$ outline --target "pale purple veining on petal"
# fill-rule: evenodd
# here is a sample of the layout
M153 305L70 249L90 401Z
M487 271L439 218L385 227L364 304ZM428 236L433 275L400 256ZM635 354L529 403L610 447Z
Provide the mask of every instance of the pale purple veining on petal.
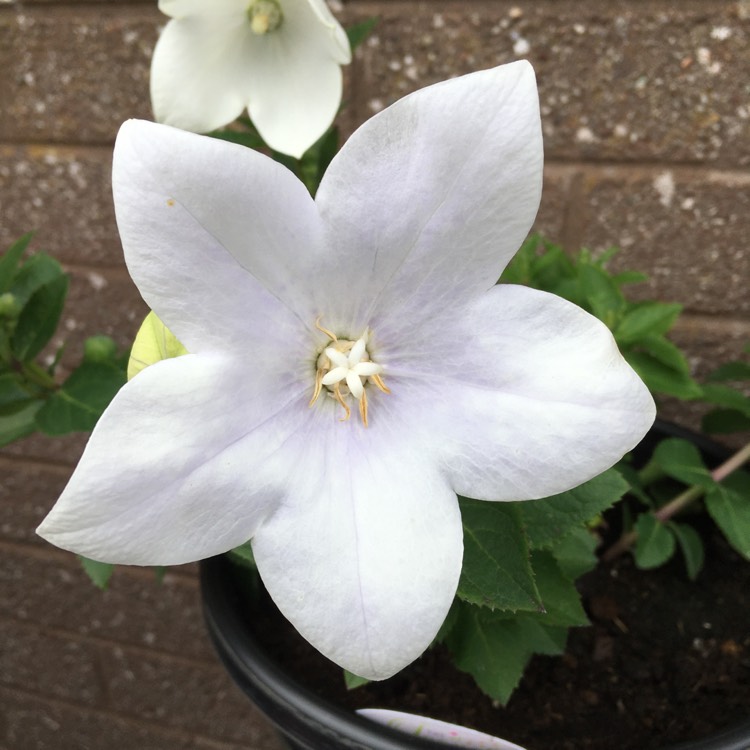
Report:
M393 674L430 643L449 608L460 573L462 543L456 491L490 500L535 497L580 483L615 461L643 435L653 415L652 399L616 350L605 326L562 300L529 290L492 285L532 223L538 204L543 160L534 75L527 63L517 63L423 89L364 125L335 158L314 203L289 173L258 154L162 126L129 122L118 137L113 174L117 216L129 268L143 296L193 354L148 368L123 389L101 421L69 486L40 530L50 541L94 557L142 564L181 561L214 554L252 536L259 570L278 605L306 638L350 671L375 679ZM329 341L315 323L322 316L322 324L352 342L366 335L370 360L382 366L391 394L368 387L370 427L353 418L342 424L342 409L325 390L310 409L317 357ZM603 436L600 415L605 414L608 432Z

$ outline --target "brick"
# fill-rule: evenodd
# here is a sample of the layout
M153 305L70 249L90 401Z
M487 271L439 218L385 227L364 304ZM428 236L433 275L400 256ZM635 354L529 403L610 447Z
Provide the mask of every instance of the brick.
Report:
M172 658L155 655L151 657L122 648L114 648L104 655L104 673L112 703L122 713L140 717L146 720L231 742L243 743L247 747L255 747L258 736L257 711L249 700L232 682L222 667L198 666L181 662Z
M579 173L577 169L570 167L553 164L545 166L543 189L540 208L534 224L533 231L556 243L564 244L568 233L568 228L566 220L569 211L570 195Z
M176 654L214 664L215 657L204 628L198 588L193 579L167 573L161 585L146 571L117 567L106 591L101 591L92 584L73 556L55 554L51 546L46 556L15 547L3 551L4 564L0 570L0 589L3 593L4 614L21 622L30 623L66 634L93 637Z
M69 268L70 283L68 296L58 330L52 340L53 348L65 345L62 361L63 369L61 375L81 362L85 338L97 334L105 334L114 338L120 350L128 350L148 310L134 284L125 271Z
M88 433L72 433L58 437L52 437L39 433L35 433L4 447L0 448L0 456L55 462L55 463L72 466L77 463L88 439Z
M732 166L750 164L750 116L743 85L750 76L750 58L746 53L750 31L750 18L738 12L736 2L650 3L501 0L485 3L447 2L355 3L346 12L353 20L378 15L381 23L359 52L356 85L359 122L410 91L440 80L524 57L534 63L539 83L547 156L553 159L702 162Z
M14 686L49 696L83 704L94 705L103 701L102 689L97 676L96 655L89 645L75 640L46 633L36 628L0 618L0 683L9 686Z
M5 461L0 467L2 482L0 486L0 537L7 541L30 543L38 545L47 545L34 531L63 489L67 480L67 473L28 464L15 464Z
M111 143L121 123L130 117L151 118L148 84L150 60L157 34L157 27L164 21L155 4L124 8L102 3L97 8L64 7L10 8L0 15L0 63L4 72L0 97L6 102L0 123L0 139L6 141L50 141L66 143Z
M68 148L37 146L0 146L0 194L3 206L4 220L0 229L0 251L4 251L14 240L29 231L36 231L31 249L43 250L62 262L89 265L122 265L122 249L116 229L111 191L111 148Z
M0 748L4 745L9 750L104 750L134 748L141 750L249 750L282 750L282 746L271 728L264 722L258 719L254 745L235 745L143 723L112 714L44 700L28 693L0 688ZM191 697L184 694L183 699L188 703Z
M587 171L584 205L587 220L581 241L592 249L616 245L622 249L611 266L615 269L626 268L647 272L651 277L648 283L632 287L633 297L678 301L693 312L747 316L750 312L748 281L750 277L750 251L746 245L750 232L750 178L744 175L685 169L651 169L625 170L617 168Z

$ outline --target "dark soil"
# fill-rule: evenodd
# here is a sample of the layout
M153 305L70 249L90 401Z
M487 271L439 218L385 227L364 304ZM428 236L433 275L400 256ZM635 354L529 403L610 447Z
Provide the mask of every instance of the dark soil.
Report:
M477 690L470 676L456 671L442 648L435 648L391 680L346 691L341 670L312 649L275 610L256 619L259 633L284 667L315 692L345 706L393 708L469 726L512 741L532 750L655 750L679 741L701 738L750 717L750 566L731 550L716 532L708 532L706 566L695 583L687 579L680 559L652 572L636 569L629 554L583 578L580 587L593 626L571 631L568 650L563 657L535 657L508 705L501 708Z

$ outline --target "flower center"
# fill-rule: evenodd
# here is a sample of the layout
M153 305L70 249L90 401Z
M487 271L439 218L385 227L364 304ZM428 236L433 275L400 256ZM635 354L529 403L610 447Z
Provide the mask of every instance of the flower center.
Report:
M371 383L385 393L390 392L383 381L381 375L383 367L371 361L367 347L368 331L356 340L339 339L335 334L321 326L317 320L315 326L331 339L317 358L314 391L309 406L314 404L325 388L328 396L334 398L344 409L345 415L342 421L348 420L351 414L351 410L347 402L353 398L357 401L361 418L365 428L368 424L368 405L366 388Z
M280 26L283 20L283 14L278 0L254 0L249 6L246 12L250 21L251 28L254 33L258 35L262 35L275 30Z

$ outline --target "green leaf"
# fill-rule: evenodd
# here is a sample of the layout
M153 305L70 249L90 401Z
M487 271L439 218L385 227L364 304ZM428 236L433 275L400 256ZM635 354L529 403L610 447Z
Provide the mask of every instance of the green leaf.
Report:
M36 290L64 275L60 264L54 259L43 253L39 253L30 257L18 271L12 283L10 290L14 295L21 306L25 306Z
M588 625L589 621L581 604L580 595L572 581L564 575L553 555L549 552L541 551L535 551L532 555L532 566L535 574L536 582L544 608L544 612L538 613L527 613L525 617L531 617L546 626L561 627L571 627Z
M598 562L595 551L600 541L593 533L584 527L574 529L555 543L551 550L563 575L570 580L575 580L585 573L595 568Z
M711 381L733 381L746 380L750 379L750 363L740 361L736 361L723 364L709 375L708 379Z
M747 474L739 472L727 478L722 484L717 484L706 494L705 505L710 515L726 537L731 546L746 559L750 561L750 481Z
M471 674L480 688L495 700L506 703L519 682L532 652L528 641L539 635L539 628L532 627L524 629L521 618L503 619L501 615L484 608L463 604L459 612L459 619L445 641L458 668Z
M84 570L92 582L100 589L106 589L107 586L115 567L113 564L99 562L79 555L78 558Z
M211 137L244 146L256 150L266 149L266 145L262 138L254 131L218 130L207 134Z
M750 417L750 399L742 393L734 388L721 384L709 384L703 385L703 399L718 406L737 411L747 417Z
M29 299L19 315L12 339L12 347L18 359L24 362L34 358L46 345L55 333L64 305L68 289L68 278L64 275L60 275L36 289Z
M670 522L668 526L675 536L682 552L686 567L688 576L691 580L695 580L703 567L705 555L703 542L697 531L691 526L684 523Z
M33 233L27 233L13 243L10 247L0 258L0 293L5 292L10 288L14 278L18 264L22 255L28 246L33 236Z
M347 690L352 690L367 684L371 681L366 678L359 676L344 669L343 671L344 679Z
M36 416L44 402L37 399L31 399L27 401L18 403L15 409L4 413L0 416L0 448L35 431L36 427Z
M226 553L232 560L232 561L250 569L257 570L257 568L252 550L252 546L250 541L249 541L241 545L230 550Z
M643 513L638 518L634 527L638 535L634 552L636 564L639 568L648 569L657 567L665 563L671 558L675 550L675 536L668 527L663 524L650 513Z
M19 378L15 373L5 373L0 376L0 411L1 415L6 407L10 407L9 411L15 411L21 402L29 400L30 394L20 385Z
M677 304L669 304L658 302L645 302L626 312L621 319L615 330L615 337L618 342L626 344L635 342L650 334L660 335L666 333L673 325L682 310L682 306Z
M648 280L649 276L641 272L631 271L623 271L612 276L613 281L620 287L644 282Z
M346 29L346 33L349 41L352 52L364 42L379 22L379 18L373 17L353 25Z
M639 348L644 350L660 363L677 372L689 376L690 374L690 366L687 359L681 350L673 343L662 335L656 334L650 334L640 339L636 344Z
M706 467L699 451L691 442L678 438L668 438L660 442L656 447L652 455L652 459L662 470L665 474L690 486L694 485L709 488L715 484L710 472Z
M651 391L674 396L683 399L692 399L699 398L702 392L697 383L687 374L665 364L647 352L626 350L622 352L624 357L642 379Z
M591 311L611 329L615 328L626 307L626 301L619 288L605 271L593 265L579 265L579 276L584 294L589 304Z
M541 606L529 560L529 553L518 508L512 503L493 503L459 498L464 531L464 558L457 594L462 600L492 609L509 610L539 610Z
M567 535L575 528L580 526L614 504L628 489L628 484L616 470L610 469L576 488L548 498L517 503L520 510L530 546L536 549L548 547Z
M750 418L735 410L731 409L715 409L703 416L701 423L703 432L714 434L726 434L750 430Z
M39 429L49 435L62 435L70 432L91 430L116 393L125 384L125 374L118 368L104 364L84 361L70 376L58 391L47 400L42 409L38 412L36 421Z

